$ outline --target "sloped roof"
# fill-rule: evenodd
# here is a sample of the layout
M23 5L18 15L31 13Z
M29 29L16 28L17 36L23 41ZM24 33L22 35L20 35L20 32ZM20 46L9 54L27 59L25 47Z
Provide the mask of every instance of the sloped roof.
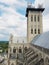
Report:
M31 43L38 46L49 49L49 31L47 32L46 32L42 34L38 35L33 39Z

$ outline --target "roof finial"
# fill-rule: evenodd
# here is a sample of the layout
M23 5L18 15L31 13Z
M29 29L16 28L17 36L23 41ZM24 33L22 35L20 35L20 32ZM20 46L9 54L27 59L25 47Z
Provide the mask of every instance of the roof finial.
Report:
M38 4L38 8L43 8L43 4Z
M27 7L30 8L32 7L32 3L30 2L28 2Z
M14 35L10 34L10 41L12 44L13 40L13 36Z

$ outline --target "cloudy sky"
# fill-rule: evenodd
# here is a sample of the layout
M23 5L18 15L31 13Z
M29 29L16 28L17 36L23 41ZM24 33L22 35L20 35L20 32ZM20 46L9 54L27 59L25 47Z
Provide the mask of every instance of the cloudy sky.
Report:
M30 2L32 2L32 5L36 6L35 7L39 4L43 4L43 7L45 7L45 10L43 14L43 30L44 32L49 31L49 0L0 0L0 40L9 40L9 35L12 33L15 37L15 35L18 36L26 36L27 34L27 21L25 16L26 12L27 3Z

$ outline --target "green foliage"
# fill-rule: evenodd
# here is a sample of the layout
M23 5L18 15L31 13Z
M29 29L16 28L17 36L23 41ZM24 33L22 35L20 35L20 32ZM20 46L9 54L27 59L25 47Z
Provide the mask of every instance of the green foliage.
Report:
M3 52L4 52L8 50L8 41L0 41L0 51L2 48Z

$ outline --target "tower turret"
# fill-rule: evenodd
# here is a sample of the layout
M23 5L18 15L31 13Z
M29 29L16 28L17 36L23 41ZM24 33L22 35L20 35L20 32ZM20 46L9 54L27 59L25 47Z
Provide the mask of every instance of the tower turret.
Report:
M27 23L27 35L28 43L37 35L42 33L43 32L42 19L42 13L44 10L45 9L41 7L43 6L39 5L38 8L36 8L33 6L31 5L33 4L29 4L26 10Z

